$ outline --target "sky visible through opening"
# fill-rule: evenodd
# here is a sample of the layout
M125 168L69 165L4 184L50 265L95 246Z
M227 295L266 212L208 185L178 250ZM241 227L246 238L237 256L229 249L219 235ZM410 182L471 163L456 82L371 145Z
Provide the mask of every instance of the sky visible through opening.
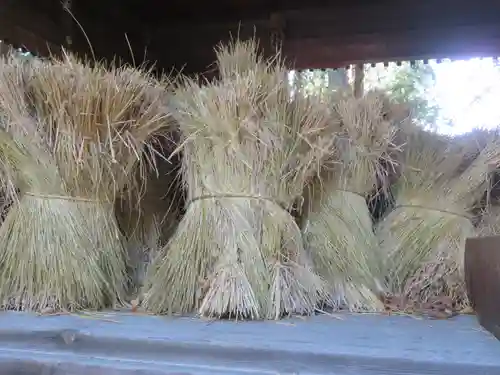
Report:
M429 62L435 73L434 85L426 88L426 94L429 100L441 108L435 127L438 132L451 135L457 135L465 133L477 128L491 129L500 126L500 65L492 58L480 59L461 60L455 61L445 60L439 63L434 60ZM395 64L390 64L387 68L378 63L375 67L369 68L365 77L365 81L368 87L375 87L385 80L393 76L398 68Z
M444 61L439 64L431 62L436 75L436 81L433 90L434 97L441 110L442 117L451 120L452 127L443 122L437 124L438 131L447 134L462 134L476 128L484 128L491 129L500 126L500 66L492 59L473 59L464 61Z
M435 75L434 85L426 86L426 94L429 100L440 108L439 117L434 127L438 132L450 135L459 135L470 131L476 128L494 129L500 126L500 64L492 58L476 59L452 61L444 60L439 63L432 60L428 63L433 67ZM375 67L368 68L365 75L365 89L384 86L394 75L398 68L396 64L390 64L388 68L378 63ZM315 88L327 84L327 76L320 78L316 77L307 85L315 92ZM293 71L288 75L291 82L295 79L295 72ZM352 69L349 75L352 82Z

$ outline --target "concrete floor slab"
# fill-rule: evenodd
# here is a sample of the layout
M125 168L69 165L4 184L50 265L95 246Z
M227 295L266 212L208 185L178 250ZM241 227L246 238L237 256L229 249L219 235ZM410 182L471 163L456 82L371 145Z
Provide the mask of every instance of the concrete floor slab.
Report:
M340 314L335 317L321 316L305 319L292 319L276 322L242 322L224 321L210 322L193 318L158 317L120 313L99 314L91 317L71 316L39 316L22 313L7 312L0 314L0 374L37 374L80 375L149 374L153 375L208 374L286 374L389 375L394 374L417 375L500 375L500 342L480 327L473 316L462 316L447 320L429 320L398 316Z

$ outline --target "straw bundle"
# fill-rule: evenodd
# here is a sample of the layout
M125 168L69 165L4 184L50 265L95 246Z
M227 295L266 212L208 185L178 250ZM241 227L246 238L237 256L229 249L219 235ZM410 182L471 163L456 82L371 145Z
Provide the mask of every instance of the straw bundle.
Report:
M395 192L396 206L379 225L377 232L387 259L386 267L391 292L424 303L436 297L451 297L455 303L466 303L463 281L463 254L466 237L474 235L474 229L469 212L487 189L491 164L497 164L500 149L498 142L490 142L464 171L460 172L467 149L458 147L445 138L420 130L411 135L405 151L405 162L402 175Z
M382 284L378 265L377 250L378 243L374 233L371 215L368 208L366 198L377 186L380 181L385 179L385 169L381 164L382 158L387 158L387 152L392 143L395 127L390 111L390 102L382 93L374 91L359 99L351 95L341 97L335 95L333 111L340 128L331 165L326 164L320 180L316 181L311 198L310 208L306 215L303 231L306 246L311 254L315 268L319 274L328 282L332 299L335 303L334 308L346 308L352 311L376 311L384 308L377 295L381 290ZM387 165L391 160L385 159Z
M325 127L326 108L297 94L292 101L286 79L286 70L278 58L264 60L258 53L255 41L234 43L217 51L217 62L221 77L220 81L201 87L191 80L178 92L178 119L183 138L183 173L187 191L187 209L175 234L150 268L149 281L145 302L147 308L156 312L183 313L198 308L200 313L207 316L246 318L278 318L283 314L314 312L316 303L322 294L323 284L313 272L303 248L300 230L290 212L297 199L301 197L305 181L314 171L332 136Z
M35 310L58 309L99 308L118 302L125 295L126 273L126 256L114 214L113 205L115 198L130 181L130 175L142 162L149 137L165 125L164 106L154 91L155 82L139 71L128 68L106 70L103 66L90 67L71 57L63 60L20 65L11 59L0 62L0 110L6 125L0 133L0 158L4 175L10 184L19 187L19 194L4 223L0 228L0 300L6 308Z
M465 134L453 137L453 142L463 149L464 160L463 161L457 172L460 173L464 172L466 168L470 166L473 162L485 148L491 142L499 139L499 129L473 129L473 130Z

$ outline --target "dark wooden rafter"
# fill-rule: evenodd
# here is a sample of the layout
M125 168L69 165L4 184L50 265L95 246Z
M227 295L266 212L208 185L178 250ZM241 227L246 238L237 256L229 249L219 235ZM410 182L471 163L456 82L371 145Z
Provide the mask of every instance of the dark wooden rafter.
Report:
M320 9L299 12L290 12L286 17L288 27L284 45L285 53L293 59L300 68L312 68L339 67L360 62L377 62L437 58L461 58L495 56L500 55L500 2L489 0L479 0L472 2L465 0L440 0L428 2L424 1L408 3L402 1L384 6L373 4L362 8L350 7L337 12Z
M472 2L465 0L449 0L410 2L400 0L396 2L374 3L362 7L348 6L333 8L321 8L297 11L287 11L272 14L283 24L282 37L284 54L298 69L340 67L359 62L371 63L402 60L438 58L462 58L500 55L500 2L489 0L479 0ZM199 70L213 60L212 46L220 40L227 40L229 35L257 35L266 47L268 39L276 32L273 27L273 17L266 18L224 24L210 23L191 25L182 24L175 26L171 24L154 32L157 37L169 35L183 43L161 51L155 49L154 53L160 60L171 61L171 65L180 66L172 57L177 55L182 61L195 70ZM181 57L185 52L186 58Z
M393 62L413 60L446 59L465 59L475 57L494 57L500 55L500 29L496 27L489 27L483 26L478 29L477 27L462 27L416 31L410 31L396 35L392 34L374 34L367 36L361 35L348 38L331 37L327 38L310 38L298 40L288 40L284 45L284 52L293 62L295 67L302 69L326 68L330 67L337 68L361 62L368 63Z
M135 61L130 55L130 49L122 32L113 28L113 19L106 23L99 23L85 22L81 25L75 5L80 5L84 2L73 0L69 1L51 0L37 2L30 0L0 0L0 39L17 48L25 48L35 54L43 56L58 55L63 51L63 47L70 48L75 52L91 56L91 49L95 50L96 59L110 59L117 57L128 62ZM135 37L135 46L142 45L142 40L138 41ZM68 14L66 7L74 14ZM74 21L73 16L77 19L78 23ZM90 49L88 38L92 47ZM124 42L118 44L119 40Z
M136 3L132 7L127 0L101 0L99 8L94 0L72 2L72 10L81 25L71 24L59 0L52 0L52 9L59 8L57 16L50 17L39 7L34 12L26 0L0 0L0 36L15 45L25 45L30 49L43 54L56 51L67 42L68 30L71 34L71 48L78 52L90 54L91 49L97 58L111 59L116 56L127 62L141 63L145 60L153 62L164 71L184 69L186 73L210 71L210 64L215 60L214 46L232 36L244 38L255 36L267 54L273 53L280 44L290 64L299 69L312 68L334 68L362 62L373 63L402 60L438 58L460 58L500 55L500 0L422 0L417 2L405 0L351 1L316 0L309 2L274 0L224 0L211 4L214 10L205 9L206 17L196 14L196 0L164 2L161 9L150 9L147 5L160 4L157 0L145 0L143 5L147 10L139 12ZM211 16L224 9L229 12L222 17ZM169 18L168 6L172 10L173 18Z

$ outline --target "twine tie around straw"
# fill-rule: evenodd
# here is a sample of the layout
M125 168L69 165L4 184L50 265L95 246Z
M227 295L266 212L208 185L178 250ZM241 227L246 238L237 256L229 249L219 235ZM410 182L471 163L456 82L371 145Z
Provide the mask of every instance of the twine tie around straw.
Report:
M51 200L61 200L79 202L97 203L104 204L111 204L111 202L109 201L103 201L95 199L73 196L58 195L48 194L40 194L29 192L25 192L24 195L32 196L32 197Z
M467 215L443 209L436 208L420 205L401 204L403 205L397 205L393 210L395 211L400 208L416 208L431 211L443 213L448 214L455 216L464 218L470 221L472 220L472 217Z
M222 199L248 199L266 201L271 202L271 203L280 207L286 211L288 211L286 204L270 197L264 196L255 195L239 194L206 194L208 195L203 195L196 197L192 199L187 202L186 207L189 207L193 203L197 201L213 199L213 200Z

